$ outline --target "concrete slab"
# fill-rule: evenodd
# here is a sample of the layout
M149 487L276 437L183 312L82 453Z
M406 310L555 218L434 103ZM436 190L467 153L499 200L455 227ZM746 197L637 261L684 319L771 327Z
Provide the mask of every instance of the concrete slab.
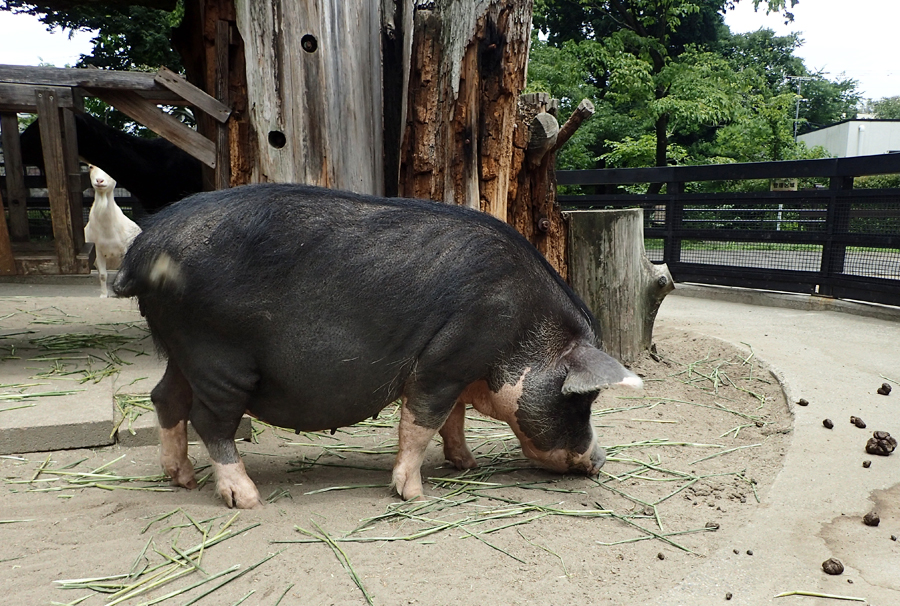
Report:
M773 598L781 592L802 591L866 598L870 605L900 604L900 551L890 535L900 535L900 515L892 514L886 504L900 497L900 453L885 458L865 454L864 447L873 430L883 430L900 437L900 389L887 397L875 393L885 378L900 379L900 323L830 311L806 311L682 296L678 289L664 301L657 320L656 333L688 331L743 344L780 371L795 418L793 436L783 468L758 511L740 530L734 543L709 556L701 566L654 603L662 606L719 604L732 592L731 604L755 605L787 602ZM835 578L823 573L820 564L832 556L842 560L847 570ZM861 517L877 506L883 509L881 528L864 527ZM849 423L851 415L862 417L868 425L864 430ZM829 599L805 598L804 605L832 603ZM805 408L793 404L801 397L810 402ZM825 418L833 419L834 430L822 426ZM872 466L865 470L860 463L872 459Z
M900 321L900 307L860 301L847 300L815 295L810 295L734 287L687 283L680 283L675 286L679 296L695 297L705 299L808 311L831 311L891 321Z
M98 285L82 277L60 283L37 283L44 295L4 296L9 292L19 292L23 285L0 283L0 455L108 445L118 440L124 445L145 445L158 443L155 414L148 410L133 423L130 432L115 399L117 395L147 395L163 375L165 363L158 356L134 301L114 298L100 299ZM248 417L240 424L237 439L249 439L252 431ZM198 439L191 428L191 440ZM71 292L81 293L75 296L67 296Z
M116 432L116 442L121 445L129 447L159 445L159 430L155 413L147 412L139 417L131 423L127 421L118 425ZM244 416L241 421L236 433L236 439L250 440L252 434L251 417ZM200 438L189 422L188 427L188 442L199 442ZM116 420L117 424L122 415L118 415Z
M127 300L74 298L1 297L0 302L0 403L0 453L6 454L113 444L113 395L118 385L116 369L136 365L135 361L141 356L153 361L151 366L159 366L143 323L133 303Z

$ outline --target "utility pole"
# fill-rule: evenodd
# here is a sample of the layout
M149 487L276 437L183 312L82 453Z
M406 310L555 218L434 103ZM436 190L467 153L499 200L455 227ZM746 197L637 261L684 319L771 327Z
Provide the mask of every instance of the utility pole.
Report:
M801 89L803 80L814 80L818 78L818 76L786 76L790 80L796 80L798 85L795 114L794 127L794 141L796 144L799 118L799 109L801 101L809 101L806 99L802 98Z

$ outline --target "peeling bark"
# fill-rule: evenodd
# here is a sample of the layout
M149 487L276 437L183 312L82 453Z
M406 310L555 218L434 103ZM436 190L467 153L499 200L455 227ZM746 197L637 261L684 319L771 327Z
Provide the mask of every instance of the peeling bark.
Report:
M216 23L221 20L229 24L230 34L228 48L227 101L232 113L227 124L230 167L229 186L251 183L256 154L251 144L252 130L247 113L248 95L243 41L236 28L235 6L233 0L203 0L199 2L185 2L185 14L181 24L173 33L173 45L182 57L188 81L215 97L216 85ZM208 138L216 140L216 122L201 112L197 112L198 130ZM207 173L205 180L209 189L213 188L212 175Z
M555 162L557 152L576 131L583 121L594 113L593 105L585 98L561 128L555 117L557 103L545 93L522 95L519 104L518 130L522 133L516 137L516 154L514 164L517 168L516 187L510 188L507 221L523 234L545 257L564 279L568 279L569 270L568 235L568 224L556 200Z
M513 164L517 98L523 87L528 50L532 4L530 0L445 0L441 2L414 2L413 31L407 106L409 110L401 147L399 192L405 196L426 198L480 209L505 220L510 177Z

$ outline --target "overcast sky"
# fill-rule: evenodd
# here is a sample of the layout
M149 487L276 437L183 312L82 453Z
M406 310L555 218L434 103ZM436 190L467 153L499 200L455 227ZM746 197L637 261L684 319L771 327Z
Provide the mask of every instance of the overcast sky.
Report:
M734 32L754 31L766 26L781 34L798 31L806 42L797 52L809 69L826 71L829 79L836 79L843 73L859 82L859 89L864 97L874 99L900 95L900 68L896 41L899 37L896 31L900 22L900 0L856 0L852 4L842 0L802 0L794 9L795 21L785 27L782 17L775 15L765 16L764 10L754 14L751 0L741 0L736 10L727 12L726 22ZM90 52L92 33L76 32L72 38L68 32L47 33L45 27L32 17L0 11L0 63L34 65L42 61L61 67L76 62L80 54Z
M898 37L897 29L900 16L900 0L857 0L850 2L843 0L801 0L794 8L794 21L786 26L783 18L777 15L766 16L764 10L754 13L751 0L741 0L736 10L726 12L726 23L734 33L753 31L765 26L781 35L797 31L805 42L795 53L803 59L808 69L828 72L827 78L834 80L842 74L859 82L859 90L863 97L873 99L900 95L900 65L898 61L897 43Z

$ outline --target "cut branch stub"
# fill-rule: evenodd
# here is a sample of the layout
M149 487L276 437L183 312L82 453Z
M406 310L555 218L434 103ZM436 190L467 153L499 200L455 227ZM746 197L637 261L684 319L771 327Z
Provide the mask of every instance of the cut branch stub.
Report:
M554 151L560 149L571 137L585 120L589 118L596 112L593 103L588 99L583 99L569 118L559 131Z
M527 156L529 163L533 166L539 165L544 156L549 150L554 149L557 142L560 127L555 117L548 113L543 112L536 115L530 126L530 137L527 152Z

